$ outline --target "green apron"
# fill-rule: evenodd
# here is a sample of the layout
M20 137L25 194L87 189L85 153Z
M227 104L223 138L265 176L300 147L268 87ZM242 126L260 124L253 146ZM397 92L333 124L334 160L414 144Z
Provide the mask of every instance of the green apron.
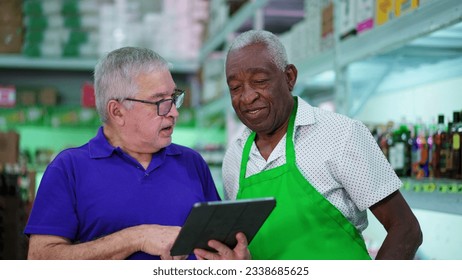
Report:
M241 165L239 187L237 198L276 197L276 208L254 238L249 246L253 259L285 260L332 259L336 260L347 259L371 259L363 239L355 227L343 216L341 212L320 194L303 176L296 165L296 160L293 139L295 117L297 110L297 98L289 123L286 139L286 164L245 178L246 171L250 150L256 134L252 132L244 147Z

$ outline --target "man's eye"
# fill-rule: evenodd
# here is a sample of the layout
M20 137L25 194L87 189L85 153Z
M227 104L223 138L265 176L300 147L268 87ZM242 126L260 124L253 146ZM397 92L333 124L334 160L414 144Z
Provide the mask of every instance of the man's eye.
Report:
M241 87L239 86L231 86L229 87L231 91L235 91L239 89Z

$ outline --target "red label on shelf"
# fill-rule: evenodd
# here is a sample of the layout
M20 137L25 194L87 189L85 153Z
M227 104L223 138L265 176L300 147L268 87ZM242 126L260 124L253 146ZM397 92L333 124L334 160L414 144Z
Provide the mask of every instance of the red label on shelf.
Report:
M14 86L10 86L4 87L0 86L0 107L14 107L16 103L16 89Z

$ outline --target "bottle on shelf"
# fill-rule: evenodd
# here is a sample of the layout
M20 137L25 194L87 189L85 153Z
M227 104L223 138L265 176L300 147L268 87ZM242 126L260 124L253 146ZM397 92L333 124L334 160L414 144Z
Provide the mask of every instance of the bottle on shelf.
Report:
M441 178L441 170L440 172L441 164L442 143L444 139L447 139L447 132L446 127L444 121L444 115L438 115L438 120L436 130L433 134L432 137L433 142L431 150L432 155L431 164L432 169L433 173L433 177L437 178Z
M410 131L406 125L402 124L399 128L393 131L392 140L391 145L389 145L389 156L388 160L398 176L403 177L409 177L411 174L411 158Z
M412 149L412 177L419 179L429 177L430 170L429 169L429 145L427 141L426 131L425 126L421 121L419 124L415 125L414 133L415 135L411 141L412 145L411 151Z
M392 135L394 123L390 121L385 125L380 127L380 128L377 140L378 143L380 148L387 159L389 159L389 146L392 142Z
M453 112L453 124L451 129L449 138L451 139L451 156L452 162L451 166L452 168L450 173L450 177L454 179L462 179L461 164L461 156L460 139L462 135L462 126L460 112L456 111L457 112Z
M450 136L450 132L453 124L453 122L448 122L447 130L447 134L445 138L442 139L442 146L440 160L440 169L441 177L445 178L449 178L450 176L450 172L452 169L452 157L451 150L452 144Z

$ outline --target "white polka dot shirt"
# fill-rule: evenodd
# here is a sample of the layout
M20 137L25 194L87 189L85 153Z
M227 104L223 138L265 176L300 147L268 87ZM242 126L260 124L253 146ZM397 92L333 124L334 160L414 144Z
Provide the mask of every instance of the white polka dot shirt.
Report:
M380 149L367 127L359 121L311 106L298 96L298 110L296 115L294 137L296 156L296 163L304 177L354 225L361 232L368 226L367 209L401 187L401 182ZM222 170L225 199L235 199L239 186L239 176L243 147L251 132L248 128L244 127L234 140L230 142L224 158ZM285 163L285 147L286 137L284 136L273 151L267 161L262 157L254 142L251 148L246 177L281 165Z

